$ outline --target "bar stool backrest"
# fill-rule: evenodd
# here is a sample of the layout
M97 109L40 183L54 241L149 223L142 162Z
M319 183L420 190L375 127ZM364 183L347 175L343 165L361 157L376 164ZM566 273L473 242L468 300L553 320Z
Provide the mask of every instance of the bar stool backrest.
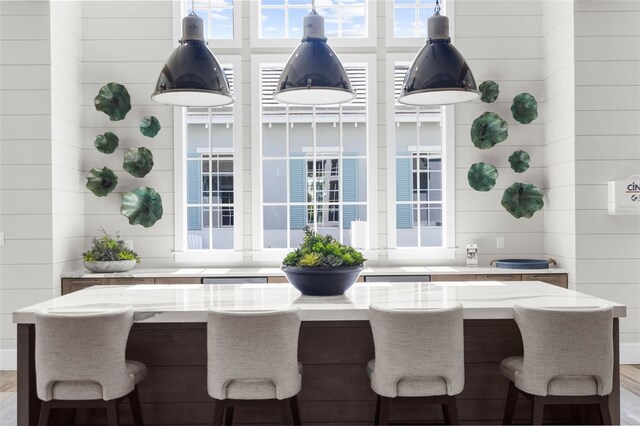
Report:
M94 382L102 387L104 401L115 399L128 394L133 390L135 385L133 376L126 369L125 351L130 330L133 323L133 311L131 307L101 313L81 314L55 313L35 313L35 360L37 392L39 399L50 402L54 397L53 387L59 382Z
M614 361L613 348L613 309L609 306L592 309L569 309L563 310L514 306L514 318L521 332L524 346L523 369L515 375L515 385L520 389L534 395L547 396L549 384L554 378L564 376L591 376L596 380L598 395L608 395L612 390L613 365Z
M446 381L447 395L456 395L464 389L464 351L463 328L463 309L461 304L449 308L428 310L407 310L403 309L393 310L370 305L369 316L375 344L375 369L371 377L372 388L377 394L392 397L398 396L397 388L400 381L409 378L429 378L440 377Z
M265 312L229 312L208 310L208 392L211 397L220 400L227 399L227 387L234 381L249 383L253 381L271 381L274 385L277 399L285 399L297 395L301 388L301 377L298 365L298 341L300 324L299 307L285 310ZM248 395L243 399L262 399Z

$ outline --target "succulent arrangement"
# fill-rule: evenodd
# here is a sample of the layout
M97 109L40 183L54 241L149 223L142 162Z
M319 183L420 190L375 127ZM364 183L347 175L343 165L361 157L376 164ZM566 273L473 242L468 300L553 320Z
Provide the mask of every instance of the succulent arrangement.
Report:
M330 235L321 235L308 226L304 228L304 237L300 247L287 254L283 261L283 266L316 267L330 267L353 266L362 265L366 260L361 253L352 247L348 246L342 244Z
M531 218L535 212L544 207L543 195L539 188L528 182L516 182L504 191L501 203L504 208L516 218ZM470 131L471 140L478 149L489 149L508 138L508 123L495 112L485 112L473 121ZM491 190L494 186L498 177L498 170L494 165L482 162L477 162L470 167L467 175L469 186L475 190L485 192ZM511 107L512 116L516 122L523 124L529 124L538 117L537 104L535 97L528 93L521 93L514 97ZM524 150L515 150L508 159L512 170L517 173L522 173L529 169L530 155ZM492 103L499 97L499 86L496 82L489 80L480 84L481 100L486 103Z
M82 254L84 261L89 262L117 261L128 260L135 260L137 264L140 262L140 258L136 252L126 247L125 242L122 240L117 232L114 238L103 229L101 229L104 234L102 237L93 239L92 245L91 249Z
M162 199L155 189L141 186L122 194L121 213L128 218L130 224L139 224L145 227L152 227L163 215ZM123 120L131 109L131 98L125 86L114 82L110 82L100 88L98 95L94 98L94 105L97 111L101 111L108 115L111 121L118 121ZM136 178L142 178L152 171L154 165L152 152L147 147L130 147L124 153L123 169ZM107 167L100 168L92 168L87 177L86 187L96 196L103 197L113 192L117 185L118 178L114 171ZM110 131L96 136L94 145L98 151L108 155L115 152L119 145L120 141L117 135ZM141 134L150 138L155 137L161 129L160 121L154 116L145 116L140 120L139 127Z

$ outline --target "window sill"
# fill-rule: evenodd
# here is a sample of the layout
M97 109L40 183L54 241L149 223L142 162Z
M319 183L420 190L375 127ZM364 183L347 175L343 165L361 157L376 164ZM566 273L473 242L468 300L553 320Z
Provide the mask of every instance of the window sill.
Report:
M225 250L190 250L188 251L174 251L174 259L176 262L187 263L218 263L243 262L243 251Z
M388 250L388 259L394 261L419 260L423 261L428 260L444 260L455 259L456 255L456 248L412 248L408 247L406 248L397 248Z

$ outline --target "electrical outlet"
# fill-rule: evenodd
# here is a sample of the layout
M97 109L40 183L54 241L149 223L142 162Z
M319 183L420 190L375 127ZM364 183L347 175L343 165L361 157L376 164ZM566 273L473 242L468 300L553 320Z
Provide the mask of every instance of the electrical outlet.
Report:
M505 237L503 236L498 236L496 239L496 248L499 249L505 249Z

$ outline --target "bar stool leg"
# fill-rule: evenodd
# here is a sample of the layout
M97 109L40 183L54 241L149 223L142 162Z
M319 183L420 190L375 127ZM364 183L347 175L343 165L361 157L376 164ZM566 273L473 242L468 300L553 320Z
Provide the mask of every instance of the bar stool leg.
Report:
M389 415L391 398L380 396L380 405L379 420L378 425L388 425L389 421Z
M47 402L43 401L41 404L41 408L38 426L48 426L49 419L51 411L51 402Z
M503 422L504 425L511 425L513 420L514 415L517 402L518 394L517 389L512 381L509 381L509 385L504 415Z
M600 411L604 425L612 425L612 419L609 407L609 400L608 396L603 396L599 398L599 405Z
M115 400L106 401L105 406L106 404L107 418L108 422L108 426L119 426L119 418L118 401L114 399Z
M234 407L230 406L227 404L224 411L224 422L225 426L231 426L233 422L233 419Z
M380 416L381 400L381 396L379 395L377 395L376 402L376 408L374 420L374 425L379 425L380 423Z
M142 415L140 402L138 393L137 386L135 386L133 391L128 395L130 405L135 426L144 426Z
M291 398L291 409L294 422L294 425L299 426L301 425L301 421L299 412L299 408L297 399L297 395Z
M224 400L220 400L214 399L214 403L213 424L215 426L221 426L223 418L223 414L225 409L226 403Z
M293 425L294 423L291 404L291 398L286 398L288 399L279 400L280 412L281 410L282 425Z
M459 421L457 409L456 401L454 396L449 396L446 403L442 405L443 410L443 414L445 418L445 423L452 425L459 425Z
M544 401L543 397L539 396L534 396L532 402L532 425L542 425L544 410Z

